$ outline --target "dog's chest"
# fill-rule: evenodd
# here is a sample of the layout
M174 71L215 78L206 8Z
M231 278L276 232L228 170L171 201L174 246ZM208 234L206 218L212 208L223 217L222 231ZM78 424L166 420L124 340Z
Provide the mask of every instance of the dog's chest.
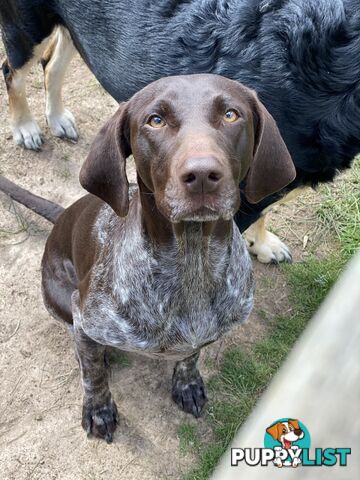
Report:
M109 262L106 258L102 258L92 279L91 288L87 300L84 330L95 340L126 350L137 351L153 355L183 357L215 340L235 322L241 322L247 317L252 305L253 290L250 260L240 235L237 234L234 242L225 248L215 242L204 250L202 242L197 240L196 236L187 238L187 244L180 248L176 245L154 251L145 243L140 235L134 237L132 242L125 238L123 243L117 251L114 262Z

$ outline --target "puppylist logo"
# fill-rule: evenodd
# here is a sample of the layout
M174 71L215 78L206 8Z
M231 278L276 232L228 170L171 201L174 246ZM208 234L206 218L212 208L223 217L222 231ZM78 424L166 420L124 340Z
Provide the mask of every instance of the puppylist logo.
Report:
M273 465L279 468L305 466L303 467L315 466L319 467L324 466L331 467L335 465L346 466L348 457L351 453L351 448L315 448L312 456L310 453L310 445L311 441L310 434L306 426L299 420L288 418L283 418L274 422L266 429L264 439L264 448L231 448L231 466L238 466L242 461L249 466L255 466L259 465L264 466Z
M295 419L280 419L267 428L264 438L264 448L271 449L275 452L275 456L273 462L277 467L289 466L296 467L301 464L301 456L303 449L310 449L310 435L304 424Z

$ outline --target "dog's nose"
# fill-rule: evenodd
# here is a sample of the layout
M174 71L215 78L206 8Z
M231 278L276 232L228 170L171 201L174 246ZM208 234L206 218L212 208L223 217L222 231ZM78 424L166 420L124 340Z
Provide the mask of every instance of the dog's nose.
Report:
M192 193L212 193L217 190L221 182L223 175L220 169L219 162L213 157L194 157L188 159L181 175L181 179L187 190Z

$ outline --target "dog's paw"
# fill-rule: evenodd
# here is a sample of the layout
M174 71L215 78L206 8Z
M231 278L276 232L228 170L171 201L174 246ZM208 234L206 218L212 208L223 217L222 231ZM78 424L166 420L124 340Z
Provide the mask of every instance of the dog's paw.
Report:
M185 383L180 380L174 380L172 390L172 397L174 401L181 409L197 418L201 415L204 405L206 404L207 398L203 381L199 373L199 377L187 383Z
M104 405L95 407L84 403L82 415L82 425L88 436L92 435L96 437L104 439L107 443L111 443L113 439L113 434L118 423L118 411L115 402L111 399Z
M13 126L13 137L16 144L23 147L27 149L36 150L36 151L40 150L43 142L40 129L38 125L34 119L30 118L30 119L23 121L16 122Z
M256 238L252 238L251 234L245 234L245 238L247 242L249 252L257 257L258 261L265 264L272 263L277 264L281 262L285 262L292 263L292 256L288 248L277 236L267 230L264 237L261 240Z
M301 459L299 458L294 458L292 465L293 469L294 468L298 467L301 463Z
M47 122L52 134L57 137L66 138L74 142L78 141L78 135L75 120L71 112L65 109L62 113L55 114L51 113L46 113Z

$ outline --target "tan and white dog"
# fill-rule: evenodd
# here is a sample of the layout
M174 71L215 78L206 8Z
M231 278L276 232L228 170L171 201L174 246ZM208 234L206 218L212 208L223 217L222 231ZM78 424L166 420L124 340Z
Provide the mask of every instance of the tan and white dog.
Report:
M281 443L281 447L275 447L274 450L284 449L287 450L296 450L300 448L292 443L304 438L304 432L301 428L298 420L292 419L288 419L288 421L278 422L276 424L272 425L266 429L266 432L271 435L273 439L278 441ZM282 461L281 458L277 458L274 460L274 464L279 467L287 466L291 464L292 467L297 467L301 462L300 458L294 457L291 463L288 460Z

